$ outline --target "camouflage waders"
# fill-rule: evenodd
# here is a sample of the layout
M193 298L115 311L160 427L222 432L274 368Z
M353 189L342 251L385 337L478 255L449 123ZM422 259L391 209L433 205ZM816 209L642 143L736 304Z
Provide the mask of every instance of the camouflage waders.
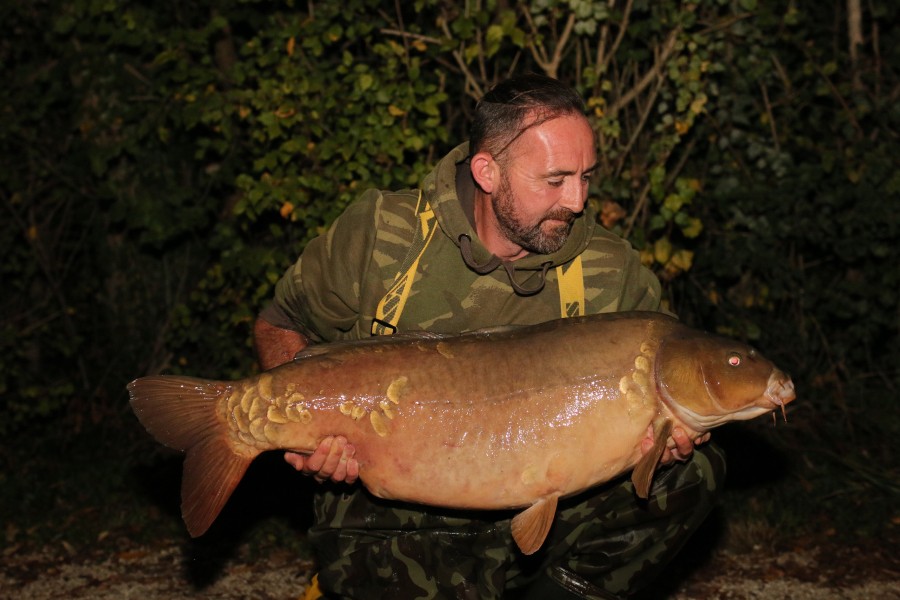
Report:
M319 562L319 584L326 598L393 599L582 598L613 598L633 593L656 578L716 504L725 473L724 455L714 444L708 444L696 449L690 461L661 470L656 476L649 501L637 501L630 479L620 479L560 502L556 521L542 549L532 556L522 556L512 540L508 525L513 511L467 512L433 509L422 512L418 506L388 502L373 497L358 486L345 493L322 493L316 499L316 523L309 535Z

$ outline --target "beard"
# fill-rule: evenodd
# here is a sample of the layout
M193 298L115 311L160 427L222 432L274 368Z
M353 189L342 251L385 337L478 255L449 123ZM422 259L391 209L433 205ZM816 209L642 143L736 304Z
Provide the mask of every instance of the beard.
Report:
M506 238L531 253L548 254L558 251L567 241L576 215L567 209L556 209L544 214L535 224L524 223L518 213L518 207L521 203L509 185L508 177L503 176L497 190L491 197L492 206L500 228Z

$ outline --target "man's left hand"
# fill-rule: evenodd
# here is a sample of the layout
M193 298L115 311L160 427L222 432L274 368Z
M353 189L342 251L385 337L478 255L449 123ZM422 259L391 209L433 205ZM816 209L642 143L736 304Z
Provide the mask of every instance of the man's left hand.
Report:
M667 445L659 462L659 466L665 466L673 464L675 462L683 462L689 459L693 453L694 447L702 444L706 442L710 439L710 433L708 432L698 437L696 440L692 441L682 427L675 427L671 436L667 441ZM653 425L648 426L647 434L641 444L641 448L642 454L646 454L652 449L654 442L654 436Z

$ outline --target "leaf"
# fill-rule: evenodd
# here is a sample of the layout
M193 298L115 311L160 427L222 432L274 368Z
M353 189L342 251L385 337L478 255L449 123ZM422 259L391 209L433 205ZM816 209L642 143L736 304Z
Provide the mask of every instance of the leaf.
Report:
M499 45L502 40L504 36L504 30L502 26L494 24L488 27L486 34L486 41L490 44L495 44Z
M685 249L681 249L674 253L671 257L667 265L667 269L670 267L678 271L687 271L691 268L694 255L693 252Z
M469 64L480 54L481 50L480 46L477 44L470 44L465 50L464 55L465 63Z
M664 265L669 261L672 255L672 244L667 238L661 238L654 243L653 250L653 257L656 263Z
M708 100L707 96L704 94L699 94L693 101L690 106L690 111L695 114L700 114L703 110Z
M663 206L674 213L677 213L689 200L683 195L674 193L667 196L664 201Z
M368 73L364 73L359 77L358 81L358 85L361 91L365 92L371 88L374 84L374 77Z
M686 224L681 226L682 233L688 238L696 238L703 230L703 224L700 218L692 217L688 219Z

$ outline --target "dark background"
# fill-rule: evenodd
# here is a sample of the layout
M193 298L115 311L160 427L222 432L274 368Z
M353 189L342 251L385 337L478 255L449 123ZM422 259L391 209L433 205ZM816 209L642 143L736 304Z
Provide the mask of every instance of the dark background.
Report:
M181 535L178 510L179 459L147 438L129 411L124 385L136 376L162 372L234 379L256 371L249 330L279 276L311 239L365 188L413 186L438 157L463 138L475 97L508 73L532 70L558 76L583 92L599 139L601 163L590 199L604 209L604 224L631 240L665 285L668 304L688 323L751 342L793 375L799 391L785 424L765 421L728 426L714 435L731 456L726 525L731 542L751 546L813 533L855 540L897 531L900 482L896 458L900 265L895 258L900 230L900 93L897 7L891 2L626 2L540 3L501 2L478 10L451 1L310 3L39 0L2 5L0 106L0 281L0 487L7 548L61 539L72 545L95 543L102 532L127 531L129 536ZM252 531L304 530L307 489L275 456L254 467L212 535L243 536Z

